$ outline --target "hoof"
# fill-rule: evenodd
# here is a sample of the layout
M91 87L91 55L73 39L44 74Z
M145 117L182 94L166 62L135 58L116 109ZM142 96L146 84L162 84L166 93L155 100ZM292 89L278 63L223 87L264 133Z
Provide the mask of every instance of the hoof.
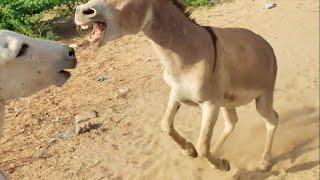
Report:
M231 167L230 169L230 165L229 161L223 158L217 158L213 155L211 153L208 157L207 155L207 159L211 166L213 166L213 167L222 171L230 171Z
M182 151L183 154L190 157L194 158L198 157L198 154L195 148L192 143L188 142L187 143L185 147Z
M260 162L261 163L257 166L257 170L263 172L267 172L271 170L273 166L273 164L271 162L267 161L264 161Z
M230 171L230 164L228 160L221 158L219 158L220 163L217 167L217 169L224 171Z

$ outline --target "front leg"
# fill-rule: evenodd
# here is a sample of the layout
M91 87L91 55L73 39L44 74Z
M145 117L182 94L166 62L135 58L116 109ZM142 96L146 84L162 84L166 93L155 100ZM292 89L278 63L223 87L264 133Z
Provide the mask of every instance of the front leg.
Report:
M4 134L4 129L3 127L4 121L5 106L4 101L3 103L0 99L0 139L2 138Z
M204 157L211 164L215 167L221 170L228 171L230 170L230 166L228 161L223 159L218 158L211 154L210 151L210 147L213 131L213 129L218 117L220 107L218 107L208 102L204 102L206 103L201 104L202 114L202 120L200 134L197 145L197 150L200 157Z
M193 157L197 157L197 153L192 143L188 142L185 138L176 131L174 127L174 119L177 112L181 105L178 101L173 90L171 90L169 100L165 114L161 122L161 127L162 131L168 134L178 145L182 150L183 154Z

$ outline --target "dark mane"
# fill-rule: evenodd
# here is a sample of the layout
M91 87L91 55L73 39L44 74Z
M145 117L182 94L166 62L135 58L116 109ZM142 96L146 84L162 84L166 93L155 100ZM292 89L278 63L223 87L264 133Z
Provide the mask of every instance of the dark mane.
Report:
M180 0L171 0L171 1L178 9L182 11L189 20L195 24L205 29L209 34L211 38L214 48L214 62L213 71L214 73L217 63L217 53L218 55L217 47L217 43L218 39L215 33L211 27L209 26L202 26L197 23L192 17L191 19L191 14L192 12L188 10L187 6Z
M180 0L171 0L172 3L180 10L184 13L187 18L195 24L201 26L194 20L196 19L191 18L191 15L192 13L184 3Z

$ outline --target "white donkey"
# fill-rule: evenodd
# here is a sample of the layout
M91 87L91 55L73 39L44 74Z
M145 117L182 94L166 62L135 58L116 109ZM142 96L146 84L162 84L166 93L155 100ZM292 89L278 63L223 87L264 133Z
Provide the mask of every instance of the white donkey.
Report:
M70 78L71 74L63 69L70 69L75 68L77 63L74 49L60 43L52 41L30 38L17 33L5 30L0 30L0 138L4 135L3 124L4 120L5 100L15 99L32 95L39 91L52 85L61 86Z

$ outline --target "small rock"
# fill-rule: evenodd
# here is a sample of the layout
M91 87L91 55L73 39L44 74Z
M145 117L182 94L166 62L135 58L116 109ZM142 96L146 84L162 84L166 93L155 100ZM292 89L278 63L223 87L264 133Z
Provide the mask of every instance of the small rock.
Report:
M68 46L75 49L78 48L78 44L77 43L73 43Z
M112 144L112 146L115 150L119 150L119 146L114 144Z
M115 67L110 67L109 66L108 71L112 71L116 69Z
M21 113L21 108L15 108L15 114L16 112L15 117L16 117L20 115Z
M133 126L132 125L132 124L133 123L129 122L124 126L129 127Z
M84 112L79 114L75 116L75 122L78 123L84 122L90 120L90 119L98 117L99 115L97 111L91 110L93 111Z
M86 124L85 124L78 128L78 132L77 130L76 132L78 135L80 134L84 134L82 133L88 132L94 129L98 129L101 125L99 124L91 124L90 122Z
M61 132L58 136L58 138L62 140L66 140L70 139L71 135L67 132Z
M79 48L80 47L85 47L90 45L89 41L88 40L84 40L82 39L80 40L79 40L75 43L70 44L69 46L75 49Z
M42 152L41 153L39 157L39 158L44 159L46 159L51 157L53 156L49 154L47 150Z
M103 82L107 80L108 79L107 76L101 76L98 78L98 82Z
M266 3L263 5L263 9L271 9L277 6L276 3L272 2L268 3Z
M101 126L98 124L93 124L89 121L92 120L90 119L97 118L99 115L97 111L87 111L89 112L84 112L75 116L76 134L78 135L91 130L92 129L96 129Z
M145 58L144 63L151 62L153 60L151 59L146 59Z
M119 90L118 97L125 98L126 98L130 90L130 88L122 88Z
M127 136L131 134L129 132L125 132L121 134L124 136Z
M95 165L97 165L101 162L103 161L99 160L95 160Z

